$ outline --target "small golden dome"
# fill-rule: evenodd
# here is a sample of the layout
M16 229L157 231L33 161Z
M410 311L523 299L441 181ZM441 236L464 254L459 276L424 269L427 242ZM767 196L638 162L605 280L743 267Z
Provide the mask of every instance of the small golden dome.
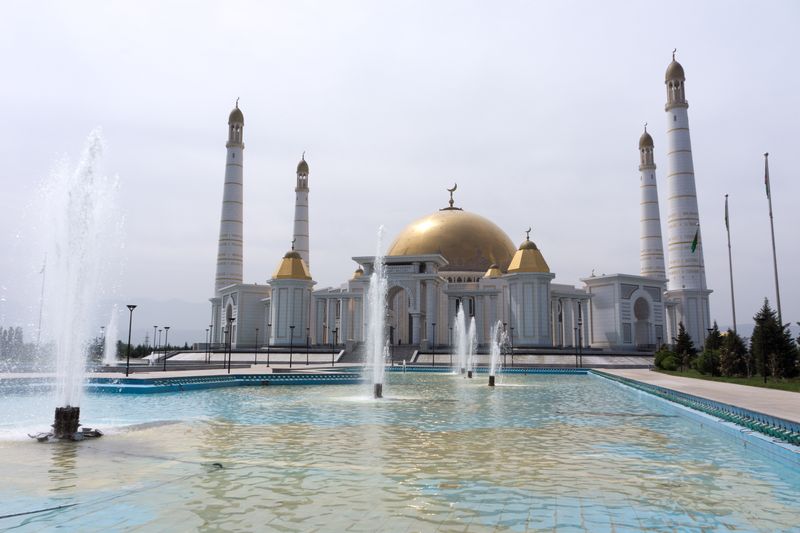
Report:
M244 121L242 111L238 107L238 103L234 110L230 112L228 124L232 124L235 123L243 125Z
M363 269L360 267L354 271L354 273L352 279L354 279L354 280L362 277L364 273Z
M683 68L680 63L675 60L673 55L673 61L669 65L666 71L665 77L665 81L677 80L678 81L685 81L685 76Z
M300 175L308 175L309 173L309 167L307 163L304 158L304 154L297 166L297 174Z
M299 253L292 250L285 254L278 267L273 275L273 279L288 279L311 280L309 269Z
M492 264L486 272L483 277L486 278L494 278L502 276L502 273L499 268L497 264Z
M508 268L508 273L550 273L549 267L540 251L533 241L526 239L520 246L518 251L515 254Z
M396 256L440 254L446 258L449 264L439 270L446 271L459 271L484 272L493 264L498 265L501 270L507 268L514 254L515 247L505 232L489 220L479 215L458 209L444 209L414 221L401 232L390 247L387 256Z
M639 149L648 148L653 148L654 146L653 140L649 133L645 130L641 136L639 140Z

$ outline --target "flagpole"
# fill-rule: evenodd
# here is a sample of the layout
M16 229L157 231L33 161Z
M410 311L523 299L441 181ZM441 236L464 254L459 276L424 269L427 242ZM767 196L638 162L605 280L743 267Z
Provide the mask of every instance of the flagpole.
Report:
M728 194L725 194L725 222L727 234L727 238L729 262L729 270L731 294L732 315L733 323L733 332L737 334L737 327L735 309L734 287L732 265L732 257L729 222L728 201Z
M783 326L782 318L780 297L778 275L774 227L770 188L769 182L768 161L768 153L764 153L765 161L765 182L769 207L770 229L771 227L772 247L775 285L778 317L780 325Z

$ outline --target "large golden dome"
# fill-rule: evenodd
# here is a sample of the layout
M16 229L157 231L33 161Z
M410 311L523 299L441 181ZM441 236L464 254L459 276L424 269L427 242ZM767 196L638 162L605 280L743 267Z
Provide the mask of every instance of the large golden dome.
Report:
M402 231L389 249L387 255L394 256L440 254L448 260L449 264L441 270L457 271L486 272L492 264L496 264L501 270L505 272L517 249L506 233L491 221L479 215L458 209L451 208L441 210L413 222Z

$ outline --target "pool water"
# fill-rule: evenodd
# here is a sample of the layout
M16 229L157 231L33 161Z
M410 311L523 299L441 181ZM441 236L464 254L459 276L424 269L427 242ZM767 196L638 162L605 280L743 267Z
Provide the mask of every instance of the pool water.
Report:
M0 452L4 482L0 487L0 516L69 505L50 511L0 519L0 527L29 531L61 527L67 530L94 531L123 528L149 530L402 531L516 531L541 530L610 531L672 530L707 531L787 531L797 526L800 515L800 473L758 455L728 435L704 427L667 402L595 375L505 375L494 389L486 387L486 375L469 380L454 374L388 374L384 400L372 400L369 385L250 387L151 395L90 394L83 400L83 423L108 430L106 437L91 442L40 444L20 438L20 429L49 424L53 404L32 393L6 390L0 409Z

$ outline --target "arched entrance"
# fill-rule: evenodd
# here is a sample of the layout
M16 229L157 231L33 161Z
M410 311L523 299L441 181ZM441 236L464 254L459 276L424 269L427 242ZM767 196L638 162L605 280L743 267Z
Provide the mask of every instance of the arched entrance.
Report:
M389 289L387 300L388 314L387 318L389 342L393 345L404 344L410 344L410 334L412 330L411 320L412 318L409 312L410 302L409 294L405 288L398 286Z
M653 344L650 334L650 325L649 321L650 315L650 305L644 297L638 297L634 303L635 331L635 345L638 347L646 347Z

